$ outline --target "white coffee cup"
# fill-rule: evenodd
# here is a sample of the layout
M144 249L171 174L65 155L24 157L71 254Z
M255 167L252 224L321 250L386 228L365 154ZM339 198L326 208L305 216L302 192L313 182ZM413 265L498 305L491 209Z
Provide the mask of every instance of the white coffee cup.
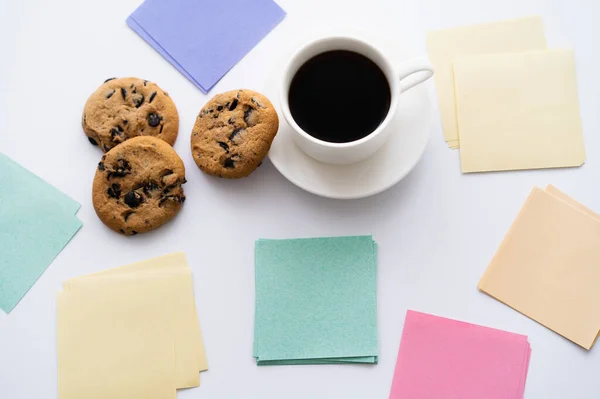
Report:
M379 149L392 134L410 134L410 132L394 132L390 129L386 129L389 123L397 112L400 99L402 93L419 84L424 82L433 76L433 70L427 60L418 58L407 61L398 66L394 66L389 57L373 45L361 39L344 36L335 36L320 39L307 44L295 53L285 68L281 85L280 99L283 115L292 128L294 141L306 154L319 161L331 164L348 164L358 162L371 156ZM309 135L297 124L292 115L289 106L289 89L293 78L301 66L310 59L319 54L333 50L344 50L356 52L365 56L377 64L387 78L391 94L391 101L387 116L375 130L368 135L358 140L344 143L334 143L321 140Z

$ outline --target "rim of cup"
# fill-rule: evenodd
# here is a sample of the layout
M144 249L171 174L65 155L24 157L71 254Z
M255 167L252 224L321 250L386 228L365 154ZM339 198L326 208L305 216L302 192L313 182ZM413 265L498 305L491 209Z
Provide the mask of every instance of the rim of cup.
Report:
M397 76L393 81L390 80L394 78L395 70L388 59L378 47L364 40L351 36L346 36L337 35L320 38L312 41L300 47L293 55L288 63L283 75L283 82L280 93L283 114L285 118L295 131L313 143L330 148L347 148L357 146L371 140L380 134L386 128L393 116L398 103L398 94L399 80ZM340 41L353 42L369 48L378 56L379 60L375 60L362 52L350 49L340 48L340 50L354 51L366 57L375 63L385 75L389 85L391 100L390 105L386 116L376 129L367 135L357 140L341 143L330 142L318 139L303 130L297 123L293 117L289 105L289 89L294 76L302 65L315 56L322 53L337 50L334 48L318 52L302 61L292 72L292 67L297 64L297 60L301 57L304 52L324 42L330 42L332 41Z

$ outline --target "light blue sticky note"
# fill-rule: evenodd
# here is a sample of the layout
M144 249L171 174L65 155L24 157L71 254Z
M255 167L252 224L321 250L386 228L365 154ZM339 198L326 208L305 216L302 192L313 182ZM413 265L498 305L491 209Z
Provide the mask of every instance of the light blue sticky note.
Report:
M16 305L80 228L82 224L75 214L81 205L5 156L0 153L0 308L8 313L13 310Z
M256 294L254 354L258 365L359 363L377 363L378 352L376 286L376 245L370 236L280 240L258 240L255 245L255 272Z

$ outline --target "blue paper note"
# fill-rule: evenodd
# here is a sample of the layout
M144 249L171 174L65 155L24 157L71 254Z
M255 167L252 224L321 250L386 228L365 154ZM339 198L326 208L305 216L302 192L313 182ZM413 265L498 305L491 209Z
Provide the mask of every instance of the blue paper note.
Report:
M370 236L281 240L258 240L255 246L256 296L254 354L258 365L324 364L347 363L378 363L376 284L376 245Z
M127 20L128 25L135 31L166 59L204 92L208 91L265 36L285 17L285 13L273 0L231 0L225 1L203 0L146 0Z
M133 30L144 40L156 51L161 55L174 67L203 92L206 93L209 91L203 87L184 69L181 66L176 60L161 47L159 43L154 40L137 22L132 16L129 16L126 21L129 27Z
M80 205L69 197L0 153L0 308L8 313L13 310L16 305L79 229L82 224L75 215Z

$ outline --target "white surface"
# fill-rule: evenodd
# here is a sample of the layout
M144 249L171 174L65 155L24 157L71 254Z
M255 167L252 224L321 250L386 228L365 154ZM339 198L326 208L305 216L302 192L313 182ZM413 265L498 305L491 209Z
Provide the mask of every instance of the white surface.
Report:
M64 279L178 250L186 251L193 271L198 309L211 370L202 375L202 387L180 393L179 398L386 398L389 392L405 311L410 308L529 335L533 350L525 399L594 399L600 397L600 349L597 345L589 353L478 291L475 285L533 185L553 184L600 212L600 81L599 28L600 3L596 0L379 0L364 1L280 0L289 17L218 84L213 93L241 87L258 88L266 79L273 56L288 40L316 19L353 18L359 22L373 22L391 38L398 40L414 55L424 55L426 30L534 14L544 17L550 47L571 47L575 50L588 163L579 169L460 175L457 151L448 150L436 119L430 143L421 162L402 182L380 195L360 200L345 201L322 199L293 186L267 162L245 181L216 180L203 175L194 165L189 149L189 135L195 118L207 98L124 25L125 18L137 5L139 0L37 0L0 0L0 150L81 202L82 229L10 315L0 314L0 397L8 399L56 398L55 295ZM379 244L379 313L380 363L375 366L313 366L257 367L252 359L253 319L253 241L260 237L299 237L372 233ZM86 141L80 126L80 114L86 98L106 77L131 75L153 79L170 92L177 104L181 118L180 137L175 146L188 167L186 191L188 199L180 215L173 222L152 233L126 238L107 230L95 216L90 199L91 183L100 152Z
M362 161L346 165L335 165L323 163L314 159L298 147L293 139L308 141L308 148L315 145L320 150L319 142L305 133L300 134L288 120L292 115L285 116L283 101L282 81L290 80L280 78L286 68L275 67L264 83L263 93L268 96L280 114L279 130L269 153L269 158L274 166L289 180L296 185L314 194L329 198L346 199L362 198L377 194L393 186L410 172L422 156L428 142L432 125L432 111L434 99L431 82L420 85L400 94L399 98L391 105L397 107L382 133L389 137L383 146L372 156ZM404 51L394 47L381 37L363 32L351 34L364 40L365 36L371 36L368 43L376 43L389 58L392 65L405 65L411 62ZM311 42L320 37L333 37L331 33L322 34L322 27L311 27L312 32L307 34L307 39L298 40L301 46ZM282 50L282 60L289 59L289 54L293 54L296 43L285 46ZM348 27L337 27L334 35L349 35ZM399 93L400 79L398 79L395 91ZM324 147L325 155L334 148ZM357 150L348 147L335 150ZM334 153L332 158L337 158L340 153ZM311 138L305 139L303 135Z

